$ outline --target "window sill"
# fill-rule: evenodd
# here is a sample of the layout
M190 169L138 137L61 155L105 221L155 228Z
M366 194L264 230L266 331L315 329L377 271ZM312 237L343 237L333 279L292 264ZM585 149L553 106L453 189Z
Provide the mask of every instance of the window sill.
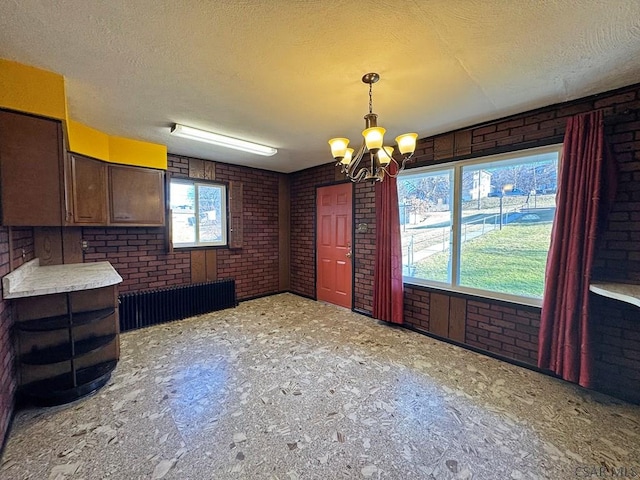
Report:
M172 248L175 250L180 250L184 251L189 250L207 249L230 248L227 244L210 244L188 245L176 245L174 244Z
M439 285L427 282L423 282L418 279L408 279L404 278L402 283L407 286L424 288L429 290L462 297L471 298L478 301L497 301L514 306L540 308L542 304L542 300L533 298L519 297L511 295L494 292L481 291L473 289L461 287L453 287L449 285Z

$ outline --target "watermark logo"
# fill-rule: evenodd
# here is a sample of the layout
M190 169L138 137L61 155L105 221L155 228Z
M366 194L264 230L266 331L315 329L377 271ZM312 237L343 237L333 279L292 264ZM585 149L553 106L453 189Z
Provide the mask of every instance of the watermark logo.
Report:
M575 467L575 476L578 478L617 478L621 479L628 478L636 478L640 479L640 467L636 466L605 466L601 465L593 466L586 465L584 466Z

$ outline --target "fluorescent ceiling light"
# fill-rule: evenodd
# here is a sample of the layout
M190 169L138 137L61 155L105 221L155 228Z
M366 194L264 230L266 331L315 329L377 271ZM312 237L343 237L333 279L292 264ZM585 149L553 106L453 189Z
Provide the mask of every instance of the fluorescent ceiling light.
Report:
M277 149L248 141L234 138L203 130L179 124L175 124L171 130L171 134L181 137L208 143L215 145L265 156L271 156L277 154Z

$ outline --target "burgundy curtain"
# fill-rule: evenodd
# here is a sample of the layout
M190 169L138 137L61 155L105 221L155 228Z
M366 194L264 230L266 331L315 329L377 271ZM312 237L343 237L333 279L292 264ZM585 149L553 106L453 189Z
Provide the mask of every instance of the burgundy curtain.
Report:
M588 313L589 287L599 219L612 201L615 194L616 163L609 155L605 144L603 115L602 110L570 117L567 124L559 173L556 203L557 207L546 269L538 352L538 367L551 370L566 380L589 387L592 379L590 335L588 325Z
M402 255L396 178L386 175L384 179L376 184L375 198L376 218L376 248L373 301L373 314L374 318L393 323L403 323L403 291L402 268Z

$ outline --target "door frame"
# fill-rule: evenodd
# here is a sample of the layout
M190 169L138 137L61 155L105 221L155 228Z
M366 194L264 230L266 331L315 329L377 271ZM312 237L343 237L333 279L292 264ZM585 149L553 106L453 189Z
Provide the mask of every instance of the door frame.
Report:
M351 214L352 219L351 233L352 269L351 288L352 292L351 299L351 311L355 311L355 287L356 257L355 229L356 211L356 194L355 183L348 180L338 181L324 183L315 185L314 200L313 223L313 250L314 254L313 258L314 272L314 288L313 299L317 301L317 283L318 279L317 264L318 251L317 246L317 237L318 233L317 224L317 219L318 215L317 211L318 189L342 184L351 184L352 197Z

